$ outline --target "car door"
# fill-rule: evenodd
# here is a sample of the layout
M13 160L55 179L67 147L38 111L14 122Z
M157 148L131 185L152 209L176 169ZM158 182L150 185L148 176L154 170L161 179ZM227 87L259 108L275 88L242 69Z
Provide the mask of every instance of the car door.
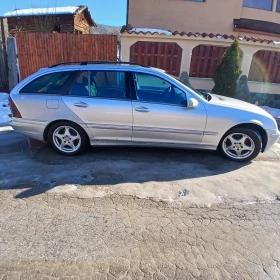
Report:
M201 143L206 123L206 110L201 102L196 108L191 109L181 103L186 103L187 96L186 92L180 89L175 85L159 76L135 72L133 74L135 89L135 96L132 102L133 110L133 133L132 140L135 142L149 142L167 144L184 144L195 145Z
M71 86L68 95L63 96L63 100L68 107L89 127L93 135L92 141L131 141L132 135L132 106L128 88L127 85L127 73L120 71L81 71Z

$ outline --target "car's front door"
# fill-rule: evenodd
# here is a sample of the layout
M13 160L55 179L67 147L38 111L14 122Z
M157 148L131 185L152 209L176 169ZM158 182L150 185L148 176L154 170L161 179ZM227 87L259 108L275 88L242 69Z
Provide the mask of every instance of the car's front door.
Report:
M134 73L135 95L133 102L132 100L133 110L133 133L132 140L135 142L148 142L166 144L179 144L196 145L201 142L205 128L206 122L206 110L201 102L196 108L190 109L181 103L187 99L186 93L173 84L158 76L140 73Z
M90 141L131 141L132 135L132 106L128 87L126 82L127 73L119 71L82 71L78 74L74 83L72 84L68 95L63 96L63 100L68 107L89 127L93 135L93 139Z

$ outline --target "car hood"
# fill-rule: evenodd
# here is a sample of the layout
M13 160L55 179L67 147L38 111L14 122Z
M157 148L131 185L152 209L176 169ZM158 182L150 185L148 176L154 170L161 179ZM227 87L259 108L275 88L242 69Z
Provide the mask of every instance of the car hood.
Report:
M267 116L271 118L272 116L264 110L256 105L236 99L228 97L218 95L214 94L211 94L212 98L209 102L211 104L213 104L225 107L239 109L239 110L243 110L254 113L259 114L265 116Z

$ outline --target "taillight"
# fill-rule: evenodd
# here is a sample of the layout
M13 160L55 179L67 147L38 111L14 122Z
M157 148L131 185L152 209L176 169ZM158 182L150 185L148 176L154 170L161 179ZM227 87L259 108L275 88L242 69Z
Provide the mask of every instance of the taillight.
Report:
M22 118L22 117L18 109L13 101L9 95L9 104L12 114L14 118Z

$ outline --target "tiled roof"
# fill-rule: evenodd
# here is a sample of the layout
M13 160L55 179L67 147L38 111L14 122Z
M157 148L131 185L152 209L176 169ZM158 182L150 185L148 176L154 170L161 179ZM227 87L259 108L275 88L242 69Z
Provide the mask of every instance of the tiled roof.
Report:
M184 32L164 30L159 29L141 28L134 28L130 25L126 25L128 26L123 26L121 30L121 33L135 34L137 35L141 34L145 35L147 34L154 35L177 36L198 37L206 38L207 37L211 38L224 39L228 39L235 40L233 39L237 38L240 40L257 42L271 44L280 45L280 41L277 41L269 39L264 39L252 37L244 36L237 36L224 34L224 35L218 33L218 34L209 33L189 32Z

